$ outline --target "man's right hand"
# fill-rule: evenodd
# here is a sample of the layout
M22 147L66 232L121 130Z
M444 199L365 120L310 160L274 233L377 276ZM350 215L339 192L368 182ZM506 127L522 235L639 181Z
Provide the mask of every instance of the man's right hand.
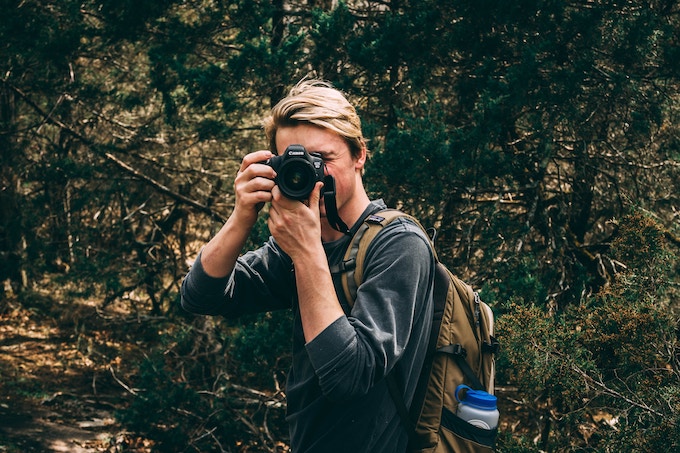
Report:
M269 151L264 150L254 152L249 154L244 157L234 183L235 199L235 206L232 216L235 216L244 225L253 226L257 220L258 213L264 205L272 200L272 196L271 192L275 184L274 180L276 173L271 166L266 165L262 163L274 155Z
M236 177L234 185L235 193L235 206L231 215L218 233L206 244L201 253L201 262L205 272L209 275L216 278L228 276L233 269L240 252L257 220L258 214L264 204L272 200L271 192L275 184L274 180L276 173L271 167L262 163L272 156L271 151L258 151L245 156Z

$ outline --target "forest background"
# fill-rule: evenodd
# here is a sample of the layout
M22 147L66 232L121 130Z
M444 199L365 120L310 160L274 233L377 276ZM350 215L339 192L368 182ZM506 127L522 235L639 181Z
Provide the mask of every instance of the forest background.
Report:
M40 434L29 441L19 436L20 420L35 418L39 408L69 412L75 421L88 410L99 423L82 426L114 433L90 447L97 451L287 451L284 382L288 362L290 315L280 312L238 322L187 315L179 307L179 284L199 249L221 226L233 207L233 178L244 154L266 147L260 120L297 80L310 75L329 80L357 105L372 152L365 179L370 194L419 217L422 223L438 229L437 250L450 268L479 289L496 314L499 341L497 390L503 409L499 451L678 451L680 447L680 353L678 349L680 114L680 4L671 0L360 1L310 0L172 1L132 0L0 0L0 268L0 397L2 451L42 451ZM268 236L263 218L247 246L260 244ZM52 347L53 361L40 361L37 354ZM52 423L72 423L55 415Z

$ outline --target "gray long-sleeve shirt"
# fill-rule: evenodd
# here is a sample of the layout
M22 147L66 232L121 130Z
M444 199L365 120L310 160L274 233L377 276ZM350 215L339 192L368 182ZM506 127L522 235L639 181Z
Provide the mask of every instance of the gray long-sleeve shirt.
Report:
M294 313L293 358L286 389L292 452L353 452L400 452L405 450L407 438L384 380L387 373L393 373L407 403L411 402L425 354L431 322L434 258L424 233L409 220L398 218L379 233L367 251L363 282L358 289L356 301L351 309L344 297L339 274L333 276L336 292L346 315L338 319L311 341L305 344L299 312L291 260L271 238L264 246L240 257L231 276L221 279L212 278L203 272L199 257L182 284L182 306L192 313L230 316L292 307ZM351 237L347 236L324 245L331 268L341 262ZM371 203L362 217L386 206L380 199ZM353 234L361 223L360 219L351 229Z

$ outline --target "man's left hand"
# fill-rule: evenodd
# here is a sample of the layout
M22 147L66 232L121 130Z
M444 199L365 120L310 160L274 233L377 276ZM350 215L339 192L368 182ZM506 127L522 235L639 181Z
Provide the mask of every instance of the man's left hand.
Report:
M308 200L302 202L285 197L276 185L272 190L272 201L269 213L268 225L271 233L281 248L291 257L294 263L297 259L304 259L307 254L315 252L321 244L321 230L319 204L323 183L318 181Z

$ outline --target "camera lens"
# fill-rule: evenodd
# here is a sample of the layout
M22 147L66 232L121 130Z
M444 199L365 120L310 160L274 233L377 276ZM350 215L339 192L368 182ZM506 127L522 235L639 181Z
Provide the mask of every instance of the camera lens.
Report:
M279 178L279 186L282 191L287 197L295 199L307 199L313 188L315 181L315 174L314 170L308 162L300 160L286 162L279 171L278 180Z
M298 168L293 168L286 172L284 176L284 184L292 191L297 191L307 186L309 179L309 175L304 168Z

